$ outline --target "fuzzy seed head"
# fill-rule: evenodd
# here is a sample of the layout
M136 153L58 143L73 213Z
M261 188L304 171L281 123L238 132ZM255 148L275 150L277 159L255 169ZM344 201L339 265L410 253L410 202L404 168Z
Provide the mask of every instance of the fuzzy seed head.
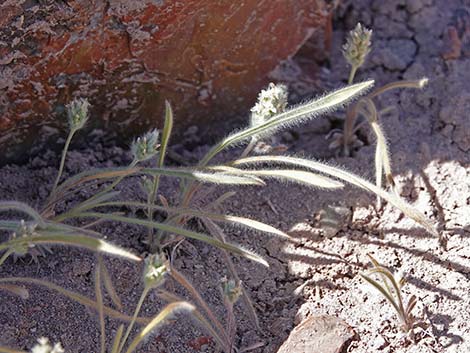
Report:
M50 343L48 338L42 337L37 340L39 344L37 344L32 348L31 353L63 353L65 352L61 345L61 343L56 343L53 347Z
M287 104L287 99L288 93L286 85L270 83L266 90L262 90L258 96L258 100L254 107L251 110L251 120L250 124L252 127L260 125L270 119L277 114L284 112L286 108Z
M88 119L88 112L90 105L88 100L80 98L81 99L76 99L67 105L67 113L69 125L71 130L78 130L83 128Z
M131 149L134 159L139 162L147 160L153 157L157 154L159 146L159 131L155 129L138 138L132 143Z
M17 229L14 234L16 235L14 236L25 237L32 236L37 234L36 231L38 224L34 222L26 222L22 219Z
M221 281L224 298L231 304L233 305L238 299L241 296L242 292L241 283L240 281L236 282L235 280L224 277Z
M346 59L351 66L357 68L363 65L366 57L370 51L372 31L358 23L356 27L350 32L346 42L343 46L343 54Z
M151 288L155 288L163 284L166 275L168 271L167 262L165 256L162 254L152 254L145 259L144 279L144 283L146 287Z
M23 238L38 235L36 231L37 223L31 222L26 222L23 220L21 220L19 225L15 231L11 234L10 239ZM21 256L26 255L29 249L34 247L34 244L27 241L22 241L16 244L15 244L13 249L15 254Z

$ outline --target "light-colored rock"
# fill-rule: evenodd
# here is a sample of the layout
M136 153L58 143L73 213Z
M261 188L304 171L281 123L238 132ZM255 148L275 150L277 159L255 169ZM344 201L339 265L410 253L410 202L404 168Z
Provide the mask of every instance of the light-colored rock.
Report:
M293 330L286 341L282 345L277 353L339 353L344 352L348 344L356 335L353 329L341 319L332 316L324 315L314 316L308 318L296 327Z

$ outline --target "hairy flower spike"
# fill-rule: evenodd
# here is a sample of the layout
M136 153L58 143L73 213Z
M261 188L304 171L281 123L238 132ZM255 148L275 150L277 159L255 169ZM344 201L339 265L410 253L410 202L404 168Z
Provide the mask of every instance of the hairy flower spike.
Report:
M286 85L270 83L267 89L260 92L257 103L251 110L251 119L250 126L257 126L265 122L271 118L275 115L281 113L285 111L287 104L287 99L288 93Z
M223 294L226 299L230 303L233 305L238 299L241 296L242 292L241 283L239 280L238 284L235 280L224 277L221 281L222 285Z
M356 69L362 66L364 62L366 57L370 51L372 31L358 23L354 30L350 31L349 35L346 42L343 46L343 54L346 59L351 66Z
M56 343L53 347L51 345L48 338L42 337L37 340L39 344L37 344L32 348L31 353L63 353L65 352L60 343Z
M138 138L132 143L131 150L135 161L141 162L149 159L156 155L160 145L158 144L159 134L158 130L155 129Z
M37 235L36 229L38 225L33 222L28 222L28 223L23 220L21 220L19 225L17 229L12 233L10 239L24 238ZM27 241L23 241L18 243L14 247L14 253L17 255L23 256L27 254L28 250L34 246L34 244L26 242Z
M144 283L146 287L151 288L156 288L162 284L168 271L168 269L165 256L162 254L154 254L147 257L145 261L144 278Z
M88 119L88 111L90 106L89 102L85 99L74 99L71 103L67 105L67 113L69 125L71 130L78 130L84 127L85 124Z

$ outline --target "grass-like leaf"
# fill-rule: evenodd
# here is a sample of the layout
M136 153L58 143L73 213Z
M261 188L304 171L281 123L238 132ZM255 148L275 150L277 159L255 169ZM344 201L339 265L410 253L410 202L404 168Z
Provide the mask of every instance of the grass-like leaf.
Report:
M280 181L284 181L293 182L309 186L330 189L336 189L344 187L344 184L338 181L322 175L304 171L292 169L272 169L250 170L245 170L229 167L221 167L217 169L231 173L243 175L253 175L259 177L271 179L276 179Z
M111 352L112 353L119 353L119 347L122 337L124 330L124 325L121 324L118 329L114 338L112 347Z
M404 282L404 279L398 279L393 275L391 271L384 267L369 254L369 256L374 267L365 274L360 274L361 277L379 291L395 309L403 330L408 333L413 337L413 329L422 324L411 313L417 302L417 298L413 295L408 302L408 304L405 308L401 292L401 287ZM382 281L380 282L372 278L373 274L377 274L381 277Z
M219 334L225 342L229 342L228 338L226 334L222 325L199 293L196 289L187 279L184 275L172 267L170 270L170 276L178 283L185 288L196 301L197 304L202 308L212 324L216 329Z
M225 173L211 173L195 170L186 171L186 170L156 168L155 168L146 168L141 170L142 173L156 175L164 175L174 177L184 178L204 183L235 185L265 185L265 183L260 179L253 176L248 176L236 175Z
M90 250L124 258L135 261L140 261L141 259L128 251L100 239L95 238L78 233L58 234L55 232L50 232L42 230L36 235L14 238L0 244L0 251L7 249L14 248L21 245L61 245L85 248Z
M395 89L411 88L420 89L424 88L429 82L428 78L424 77L416 80L405 80L392 82L381 87L377 88L367 95L367 98L372 99L388 91Z
M172 132L173 126L173 112L170 103L167 101L165 101L165 120L164 127L162 133L162 140L159 152L157 167L163 167L169 140ZM156 197L158 192L160 180L160 175L153 176L153 182L151 192L148 194L147 201L150 206L155 204ZM153 229L150 228L148 231L148 240L151 245L154 241L153 236ZM149 221L153 220L154 211L150 207L147 212Z
M112 301L116 306L119 310L122 310L122 303L119 296L116 291L112 281L111 277L107 268L101 256L98 256L99 261L99 265L101 273L101 278L103 282L104 287L111 298Z
M198 322L211 336L215 341L221 348L223 352L229 352L230 350L228 343L219 334L214 328L210 322L202 315L200 311L196 309L192 311L192 315ZM157 295L162 299L166 301L171 302L183 301L184 299L172 293L168 292L164 290L160 290Z
M180 235L189 238L201 241L213 246L223 248L233 253L259 263L269 268L269 264L263 258L256 254L240 247L240 246L228 243L224 243L205 234L196 232L166 224L139 219L95 212L80 213L80 217L91 217L101 219L145 226L160 230L166 232Z
M238 224L238 225L257 230L263 232L273 234L285 238L290 238L290 236L284 232L281 231L276 228L261 222L243 217L223 214L219 214L208 212L200 211L188 208L173 208L154 205L149 207L148 204L137 202L116 201L114 202L106 202L95 206L97 207L118 206L126 206L142 208L149 208L155 210L163 211L169 214L185 215L193 217L202 218L202 217L211 219L218 222ZM80 218L80 213L76 215Z
M55 192L55 198L49 204L53 201L57 201L60 196L69 190L77 188L81 184L91 181L112 179L117 178L121 178L133 175L149 174L154 176L163 175L171 177L184 178L206 183L243 185L261 185L264 183L255 177L235 177L231 175L226 175L222 173L207 173L196 169L184 168L152 168L130 167L98 169L85 171L74 176L68 179L58 186Z
M0 283L16 283L16 282L29 284L33 284L45 287L49 289L57 292L80 304L92 309L98 311L98 306L97 302L82 295L81 294L70 291L55 284L47 281L34 278L22 277L11 277L7 278L0 278ZM113 318L124 321L130 322L133 318L118 311L108 307L104 305L103 310L106 315ZM135 321L141 324L145 324L149 322L149 319L140 317Z
M438 237L440 237L434 226L424 215L399 197L380 188L368 181L358 176L339 168L334 167L315 161L301 158L285 156L260 156L256 157L250 157L238 160L232 163L235 165L269 163L293 165L299 167L311 169L342 180L373 193L379 196L403 212L407 216L415 221L426 229L430 233Z
M310 102L295 107L273 117L262 124L244 129L228 136L212 148L201 161L198 165L204 166L217 154L228 147L244 142L250 139L254 136L259 136L264 138L283 128L287 128L301 123L325 113L330 112L343 106L359 95L363 94L373 86L375 81L371 80L360 83L350 85L319 98L314 99Z
M102 289L101 272L102 273L100 264L98 264L95 269L95 295L98 309L98 313L100 330L100 341L101 353L105 353L106 349L106 339L105 320L104 309Z
M57 188L55 194L59 195L70 189L74 189L78 186L82 184L90 181L99 180L104 180L124 177L135 174L141 169L136 167L132 168L124 167L120 167L118 168L111 168L93 169L82 172L71 177L66 180L61 184Z
M195 309L194 306L187 302L175 302L169 304L144 327L140 332L134 339L129 346L126 353L132 353L143 340L149 334L159 326L163 324L168 318L177 312L183 311L187 311L191 312Z
M21 202L11 201L0 201L0 211L19 211L29 215L31 217L37 222L39 226L43 227L44 225L44 221L40 214L35 210L26 204Z
M357 104L358 108L358 111L366 117L376 137L375 167L376 175L376 185L378 188L382 188L382 178L385 173L387 183L390 185L395 192L395 183L393 177L391 166L390 155L385 134L379 122L379 115L375 106L372 100L368 98L364 98ZM377 198L377 207L381 209L381 200L379 196Z
M241 287L242 291L242 299L248 312L249 317L259 331L261 329L256 311L252 303L252 301L243 284ZM211 220L207 218L202 218L202 221L210 233L221 241L225 241L226 237L222 229L216 224ZM223 249L221 249L224 255L226 264L231 276L236 282L240 282L240 278L233 262L228 252Z
M26 288L19 286L11 284L5 283L7 284L0 284L0 290L6 291L21 298L21 299L25 300L29 298L29 292Z
M0 353L29 353L27 352L14 349L11 349L6 347L0 346Z

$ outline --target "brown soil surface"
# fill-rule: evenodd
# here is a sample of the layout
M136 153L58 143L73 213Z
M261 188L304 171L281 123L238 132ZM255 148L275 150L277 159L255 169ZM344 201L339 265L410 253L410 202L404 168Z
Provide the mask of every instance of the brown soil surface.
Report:
M419 0L368 1L343 1L338 11L335 27L330 67L322 70L321 82L306 78L306 61L301 57L294 58L272 75L290 83L292 101L298 101L320 87L326 89L344 84L348 71L339 49L346 32L359 21L374 30L374 47L365 69L359 72L359 79L374 78L379 86L394 80L429 77L431 83L424 91L402 90L386 94L378 100L381 107L393 106L397 109L382 122L389 139L394 171L400 194L437 223L448 239L447 250L440 247L437 240L389 205L375 211L375 197L351 188L334 192L328 192L272 182L264 188L245 187L225 204L224 212L254 218L275 226L302 240L301 245L238 229L226 228L231 240L256 251L268 260L270 269L234 257L241 278L252 298L261 322L260 332L250 323L241 305L235 306L238 320L237 346L244 347L262 340L266 344L255 352L275 353L292 329L307 316L327 314L341 318L355 330L358 338L349 344L348 352L470 352L470 125L468 117L470 68L469 50L470 10L465 1ZM27 350L40 335L62 342L68 353L98 352L99 328L95 314L49 290L33 287L30 300L24 301L0 292L0 344ZM289 153L303 154L339 165L371 179L374 175L374 139L366 128L359 132L359 138L366 144L351 157L337 157L327 148L326 133L340 125L341 112L284 133L281 140L289 146ZM8 260L0 269L0 277L27 276L46 279L93 298L93 272L95 260L92 254L72 249L54 248L54 253L36 263ZM417 344L409 344L398 328L396 316L389 304L359 278L358 273L369 267L367 253L373 253L378 260L395 271L405 271L407 282L403 289L405 299L414 294L419 298L415 313L422 316L429 328L417 332ZM47 196L58 164L58 155L49 151L24 165L10 165L0 169L0 199L22 201L37 207ZM225 317L218 282L227 272L220 251L199 242L186 241L178 249L174 265L189 277L219 317ZM137 352L215 352L216 348L205 332L180 315L178 320L153 335ZM96 141L89 147L72 151L65 167L68 175L96 166L124 165L130 161L127 152L105 141L101 133L95 131ZM107 259L118 293L122 296L125 312L131 313L141 292L141 268L117 259ZM117 223L99 227L108 240L141 253L146 252L142 241L146 230ZM195 129L171 149L190 164L209 148ZM124 196L136 200L143 196L133 179L121 185ZM144 304L143 315L149 316L157 312L163 304L153 296ZM324 211L337 218L337 228L325 229L319 217ZM162 194L174 201L177 183L165 179ZM112 338L118 323L110 319L106 324ZM223 155L223 159L237 156L241 151L233 150ZM184 291L169 281L168 285L184 296ZM209 198L219 195L228 188L218 188ZM96 191L87 189L80 198Z

